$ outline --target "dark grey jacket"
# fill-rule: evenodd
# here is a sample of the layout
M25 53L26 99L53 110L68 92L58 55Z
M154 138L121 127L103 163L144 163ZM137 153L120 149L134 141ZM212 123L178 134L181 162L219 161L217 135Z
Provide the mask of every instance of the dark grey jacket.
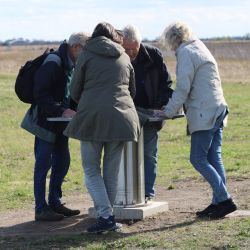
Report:
M136 64L141 64L143 67L144 78L145 82L144 84L146 93L149 103L149 109L159 109L166 105L169 99L172 95L173 90L171 89L172 81L170 75L167 70L165 63L164 63L162 54L158 48L145 44L141 43L139 52L136 59ZM154 124L159 130L162 126L162 122L155 122ZM135 65L132 63L133 67Z

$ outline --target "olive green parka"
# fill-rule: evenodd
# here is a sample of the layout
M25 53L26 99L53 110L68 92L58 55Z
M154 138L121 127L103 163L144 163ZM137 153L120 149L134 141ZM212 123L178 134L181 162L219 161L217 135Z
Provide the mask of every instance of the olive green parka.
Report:
M84 51L79 57L73 77L71 85L71 98L78 103L77 113L70 122L64 132L66 136L85 141L97 141L101 142L120 141L137 141L140 131L139 119L132 99L135 95L134 71L129 59L122 46L105 37L101 36L88 41Z

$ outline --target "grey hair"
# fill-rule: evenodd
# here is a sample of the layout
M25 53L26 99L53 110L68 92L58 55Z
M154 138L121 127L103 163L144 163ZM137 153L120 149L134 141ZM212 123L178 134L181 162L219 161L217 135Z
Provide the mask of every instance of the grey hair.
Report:
M134 42L135 41L139 43L141 43L142 40L140 32L138 28L134 26L130 25L127 26L123 28L125 29L122 30L124 39Z
M71 34L71 35L68 40L68 44L71 46L78 44L82 45L84 47L86 45L86 41L90 38L90 34L86 32L79 32L75 33Z
M191 28L187 25L181 22L175 22L166 27L162 35L160 40L164 47L165 46L167 48L175 51L180 45L181 43L186 42L192 39L193 38L193 34Z

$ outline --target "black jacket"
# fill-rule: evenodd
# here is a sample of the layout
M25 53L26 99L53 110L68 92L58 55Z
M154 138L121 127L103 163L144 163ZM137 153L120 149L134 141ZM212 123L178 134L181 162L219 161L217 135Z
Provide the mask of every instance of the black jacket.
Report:
M55 133L61 133L66 127L67 123L63 122L48 122L47 119L49 117L54 117L62 115L66 108L74 108L75 104L71 101L70 107L63 106L63 101L65 97L65 93L67 81L67 71L71 70L68 59L67 51L68 43L64 43L60 45L58 50L53 52L60 57L61 61L61 65L53 61L49 61L42 65L38 70L35 75L34 80L34 88L33 92L35 103L38 107L38 119L37 124L43 128Z
M172 95L173 90L171 89L172 81L165 64L163 60L163 56L158 48L145 44L141 44L140 47L139 52L136 59L136 64L140 64L143 66L144 76L144 82L145 90L149 104L149 109L159 109L163 106L167 104L169 99ZM162 123L157 122L153 124L156 125L160 130Z

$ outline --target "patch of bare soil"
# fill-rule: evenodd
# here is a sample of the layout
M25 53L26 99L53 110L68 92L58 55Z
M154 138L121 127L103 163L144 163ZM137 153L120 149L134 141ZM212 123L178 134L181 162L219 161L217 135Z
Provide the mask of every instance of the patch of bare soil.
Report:
M167 201L169 204L169 211L132 223L128 221L122 221L124 233L143 232L156 229L160 230L166 228L174 228L182 225L186 225L195 221L195 212L199 209L206 207L209 203L211 199L211 191L207 183L201 180L185 179L173 183L173 189L168 190L167 187L157 186L157 192L156 201ZM82 210L79 216L64 219L58 222L38 222L34 221L34 213L32 205L24 209L12 210L2 213L0 221L0 236L13 236L18 235L23 237L38 236L44 235L45 236L78 234L84 232L89 224L93 222L93 219L88 218L88 208L92 206L92 202L88 193L82 194L74 194L65 198L66 203L69 207ZM249 189L250 183L250 179L228 179L228 187L231 194L238 206L239 210L231 214L231 216L249 216L250 204L250 194Z

